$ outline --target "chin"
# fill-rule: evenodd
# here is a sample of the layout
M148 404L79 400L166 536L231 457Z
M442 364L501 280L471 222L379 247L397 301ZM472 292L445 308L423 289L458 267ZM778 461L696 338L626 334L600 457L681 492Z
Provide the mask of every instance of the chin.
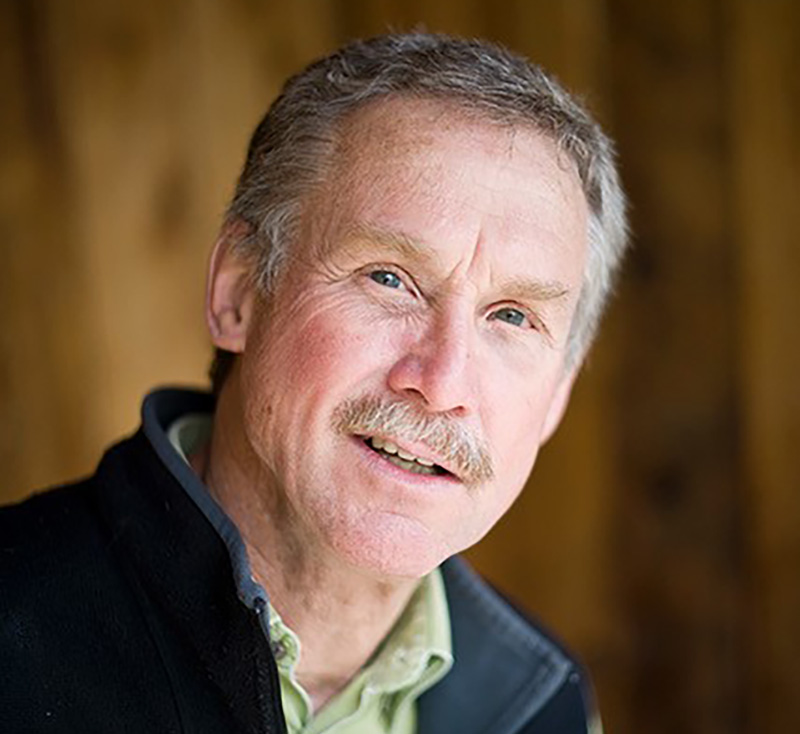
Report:
M433 534L425 524L416 519L388 512L383 512L369 515L357 524L344 529L339 527L331 539L331 545L334 552L347 563L365 573L387 580L391 578L418 579L428 574L453 553L442 539Z

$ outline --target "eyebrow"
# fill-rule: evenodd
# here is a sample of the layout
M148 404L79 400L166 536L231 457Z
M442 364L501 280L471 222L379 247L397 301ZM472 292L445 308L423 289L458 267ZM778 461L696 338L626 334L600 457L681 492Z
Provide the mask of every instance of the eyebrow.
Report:
M427 245L421 240L405 232L389 229L370 223L359 222L351 226L348 231L348 239L352 242L359 244L366 248L372 245L377 245L386 250L391 251L405 258L430 261L438 261L439 257L435 249Z
M505 297L522 301L556 301L564 299L570 294L570 288L558 281L542 281L520 277L516 277L504 281L499 285L498 289Z

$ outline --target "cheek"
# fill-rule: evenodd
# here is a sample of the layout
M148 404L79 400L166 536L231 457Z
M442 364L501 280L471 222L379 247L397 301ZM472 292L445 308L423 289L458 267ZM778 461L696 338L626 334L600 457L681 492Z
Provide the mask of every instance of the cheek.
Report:
M489 439L497 457L498 474L511 475L511 482L524 481L529 473L541 443L545 421L554 393L553 381L541 376L524 380L507 377L499 382L500 388L485 397L484 405L492 406L489 413L484 419Z
M333 392L341 389L345 390L355 381L363 379L381 363L386 351L383 344L376 334L353 321L327 315L323 315L309 321L290 343L284 345L285 355L284 363L293 380L299 382L304 389L314 391Z
M274 346L302 368L307 361L320 366L332 365L342 360L347 361L348 354L376 352L381 350L381 336L385 331L376 316L375 309L352 284L347 283L323 295L312 290L296 299L294 308L275 323L274 333L278 335Z
M300 422L302 431L308 429L312 420L321 418L321 411L330 410L345 397L350 397L355 389L366 387L366 383L380 375L387 356L387 343L357 309L344 307L340 302L310 309L297 309L274 323L273 327L253 335L253 352L246 375L251 394L258 395L262 411L267 408L280 424L282 430Z

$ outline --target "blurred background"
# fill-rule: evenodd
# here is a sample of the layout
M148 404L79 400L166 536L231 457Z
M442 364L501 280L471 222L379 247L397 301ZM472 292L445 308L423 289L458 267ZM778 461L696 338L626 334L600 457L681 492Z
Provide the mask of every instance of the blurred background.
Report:
M295 0L289 3L248 0L3 0L0 14L0 501L14 501L38 487L92 471L104 446L137 426L140 397L155 384L203 384L210 351L202 314L206 257L243 157L250 132L287 75L354 36L417 28L498 39L542 64L582 96L618 142L623 178L631 197L634 246L621 287L561 430L543 453L524 496L470 558L489 578L555 629L583 658L594 675L607 732L765 734L800 732L800 355L797 320L800 309L800 145L800 4L789 0L679 0L649 3L628 0Z

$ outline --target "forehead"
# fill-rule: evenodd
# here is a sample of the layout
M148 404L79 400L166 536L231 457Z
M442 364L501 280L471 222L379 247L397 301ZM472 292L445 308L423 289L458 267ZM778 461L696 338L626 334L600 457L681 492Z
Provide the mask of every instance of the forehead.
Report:
M307 219L316 222L315 242L341 246L343 231L379 230L424 243L441 254L478 246L479 242L503 245L503 252L517 249L520 256L549 250L572 251L585 247L587 208L580 181L571 159L551 141L531 128L499 124L473 113L466 114L453 103L428 100L392 99L370 104L343 121L325 181L307 203Z
M520 164L528 167L528 174L557 185L568 181L570 188L581 185L574 162L568 153L560 151L556 143L532 125L509 121L501 121L480 110L467 108L455 101L424 98L395 97L371 102L347 116L339 125L330 162L334 176L357 172L363 175L370 172L378 176L390 169L394 175L405 166L413 174L426 165L433 167L448 155L466 159L472 154L485 154L500 165Z

